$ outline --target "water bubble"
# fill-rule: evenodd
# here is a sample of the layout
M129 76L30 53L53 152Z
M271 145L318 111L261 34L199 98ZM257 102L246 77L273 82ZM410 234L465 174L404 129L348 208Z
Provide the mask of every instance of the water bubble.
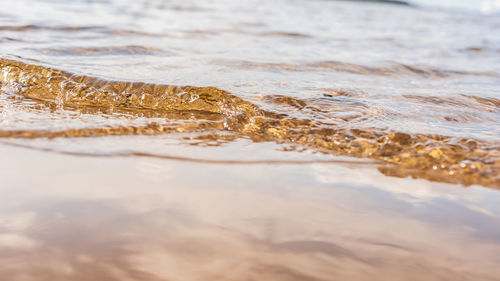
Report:
M189 99L189 103L191 103L199 99L199 95L195 94L193 96L192 94L190 101Z

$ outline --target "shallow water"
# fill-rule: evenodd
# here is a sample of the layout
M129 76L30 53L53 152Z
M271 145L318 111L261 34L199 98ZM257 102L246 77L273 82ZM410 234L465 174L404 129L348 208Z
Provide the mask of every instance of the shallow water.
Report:
M97 280L202 280L219 279L327 280L335 279L426 280L495 280L498 262L500 163L500 39L497 35L500 21L494 1L485 1L474 10L468 1L450 8L447 4L428 6L421 0L407 5L353 1L131 1L18 1L4 5L0 17L0 137L2 189L7 206L2 211L0 242L0 275L13 276L15 280Z

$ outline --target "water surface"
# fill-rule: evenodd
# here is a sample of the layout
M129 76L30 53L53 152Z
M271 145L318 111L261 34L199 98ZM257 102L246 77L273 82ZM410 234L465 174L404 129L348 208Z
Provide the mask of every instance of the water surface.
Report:
M500 19L495 1L430 4L419 0L404 5L382 1L313 1L295 0L265 1L75 1L71 2L18 0L4 5L0 17L0 157L3 201L0 222L0 274L14 280L263 280L325 280L338 279L361 280L496 280L498 262L500 163Z

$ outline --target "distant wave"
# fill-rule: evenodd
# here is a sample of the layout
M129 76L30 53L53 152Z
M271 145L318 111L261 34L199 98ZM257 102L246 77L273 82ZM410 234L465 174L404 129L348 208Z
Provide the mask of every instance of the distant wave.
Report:
M472 12L477 12L483 14L495 14L500 13L500 0L347 0L347 1L370 2L404 5L422 7L436 8L441 9L459 11L457 10Z
M479 12L483 14L494 14L500 12L500 0L437 0L411 0L407 2L419 6L432 7L436 8L456 10L462 10L475 12Z

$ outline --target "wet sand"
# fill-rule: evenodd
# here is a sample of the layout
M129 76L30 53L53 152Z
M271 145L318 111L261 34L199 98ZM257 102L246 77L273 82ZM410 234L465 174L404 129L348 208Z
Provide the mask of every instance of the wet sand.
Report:
M0 279L11 280L334 280L497 280L500 251L500 197L497 192L479 187L459 189L452 185L386 177L367 167L339 164L289 165L214 165L145 158L115 158L77 157L33 150L1 144L0 153L7 161L0 161L1 192L0 241Z

